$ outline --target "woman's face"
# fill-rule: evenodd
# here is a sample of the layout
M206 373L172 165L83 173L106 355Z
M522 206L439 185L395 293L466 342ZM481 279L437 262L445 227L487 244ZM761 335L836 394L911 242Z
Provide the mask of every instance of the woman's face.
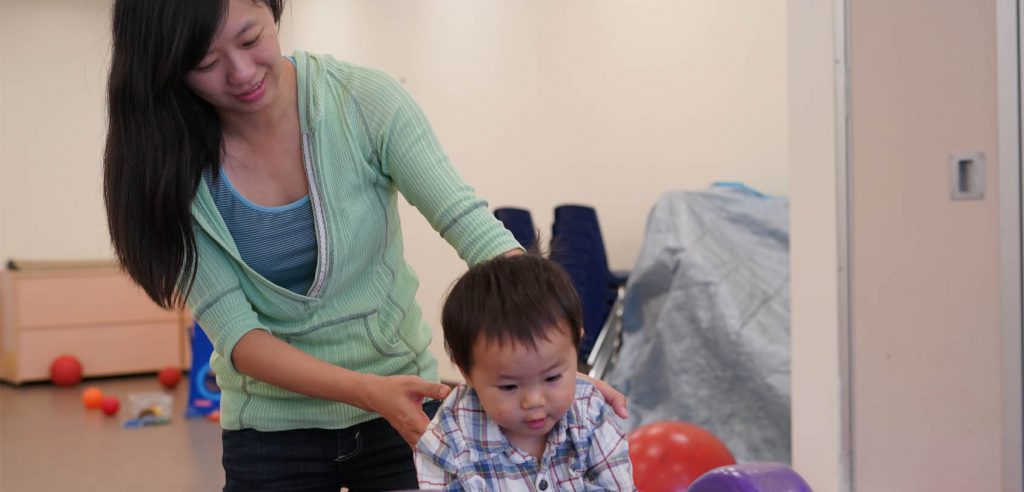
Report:
M226 16L215 36L207 53L195 68L186 74L185 83L193 92L216 108L217 112L223 116L250 114L258 112L268 107L278 94L283 70L277 31L272 12L263 2L256 0L229 0Z

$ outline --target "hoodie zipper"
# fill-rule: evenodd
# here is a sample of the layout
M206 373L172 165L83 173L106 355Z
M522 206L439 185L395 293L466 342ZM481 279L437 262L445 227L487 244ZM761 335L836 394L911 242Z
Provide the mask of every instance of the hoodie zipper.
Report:
M313 126L311 106L309 67L309 59L306 55L304 65L305 77L304 77L307 130L302 133L303 161L309 185L309 195L313 213L317 244L317 265L313 282L307 294L308 297L316 297L322 289L328 276L329 260L329 253L324 212L315 171L313 164L315 157L312 142L312 130ZM308 310L308 302L303 305Z

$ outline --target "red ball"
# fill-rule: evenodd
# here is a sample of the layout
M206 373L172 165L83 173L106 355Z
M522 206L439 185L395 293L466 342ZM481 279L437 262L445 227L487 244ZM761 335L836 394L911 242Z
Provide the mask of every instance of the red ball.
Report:
M82 367L78 359L70 355L61 355L53 360L50 366L50 377L53 384L60 386L72 386L78 384L82 379Z
M116 414L119 409L119 401L116 397L110 396L105 396L102 400L100 406L104 414L108 416L112 416Z
M635 486L642 492L685 492L690 484L706 472L721 466L735 464L735 459L727 447L710 432L698 426L686 422L662 421L641 426L628 435L629 453L632 463Z
M181 373L180 369L173 367L167 367L161 370L160 370L157 377L161 385L168 389L174 389L181 379Z

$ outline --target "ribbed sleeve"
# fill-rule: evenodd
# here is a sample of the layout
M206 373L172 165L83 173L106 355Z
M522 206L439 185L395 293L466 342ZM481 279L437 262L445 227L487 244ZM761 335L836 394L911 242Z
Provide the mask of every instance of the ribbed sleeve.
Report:
M187 301L194 318L200 325L213 344L215 352L234 368L231 357L232 350L240 338L249 331L260 327L257 316L243 291L236 268L219 249L210 236L200 228L196 228L196 237L198 252L198 268L193 286Z
M366 120L371 139L376 145L381 172L393 181L400 192L456 250L462 259L471 265L487 260L507 250L519 247L514 238L490 212L487 202L477 197L475 190L463 181L444 152L423 112L404 89L393 78L375 69L355 68L350 86Z

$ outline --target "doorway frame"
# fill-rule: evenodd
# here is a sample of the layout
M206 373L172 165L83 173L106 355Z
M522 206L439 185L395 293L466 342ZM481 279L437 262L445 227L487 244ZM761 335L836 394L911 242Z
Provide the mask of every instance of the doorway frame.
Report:
M1003 396L1002 491L1013 492L1024 490L1024 423L1022 365L1022 303L1022 255L1021 225L1022 213L1021 191L1024 186L1021 169L1021 143L1024 138L1021 132L1021 86L1020 67L1024 65L1021 46L1020 26L1024 24L1024 14L1020 7L1020 0L996 0L998 130L1000 218L1001 308L1003 347L1002 382Z
M848 56L849 52L849 0L834 0L835 100L836 181L837 263L838 322L837 327L838 352L839 418L839 479L837 484L839 492L850 492L855 490L854 475L855 470L854 453L853 410L854 400L853 385L852 306L852 261L850 253L852 208L851 195L850 117L849 112L850 101Z

